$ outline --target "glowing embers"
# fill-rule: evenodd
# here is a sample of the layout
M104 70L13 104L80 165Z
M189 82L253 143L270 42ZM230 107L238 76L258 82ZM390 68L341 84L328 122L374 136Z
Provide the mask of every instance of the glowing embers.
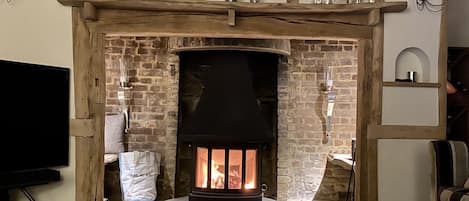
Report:
M257 149L214 149L202 147L197 147L196 151L195 184L196 188L204 189L225 190L248 190L257 189L258 171L258 156Z

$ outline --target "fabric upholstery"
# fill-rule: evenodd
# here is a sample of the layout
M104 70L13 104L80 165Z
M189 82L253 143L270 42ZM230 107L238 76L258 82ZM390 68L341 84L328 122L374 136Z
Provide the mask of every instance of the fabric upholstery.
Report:
M465 185L464 183L464 188L469 188L469 176L466 180Z
M447 187L458 186L462 187L469 175L469 167L468 150L466 145L464 142L456 141L434 141L433 144L436 156L437 185L441 187L445 185Z
M109 164L114 162L118 160L118 154L104 154L104 162L105 164Z
M457 141L433 141L433 147L435 152L436 172L436 183L439 194L440 201L455 201L469 200L469 188L463 188L469 176L469 155L467 146L465 142Z
M120 153L124 151L124 146L123 142L125 125L125 118L124 114L118 114L116 115L106 115L105 120L105 153L108 154L116 154Z
M469 189L461 187L451 187L443 189L440 195L440 201L469 201Z

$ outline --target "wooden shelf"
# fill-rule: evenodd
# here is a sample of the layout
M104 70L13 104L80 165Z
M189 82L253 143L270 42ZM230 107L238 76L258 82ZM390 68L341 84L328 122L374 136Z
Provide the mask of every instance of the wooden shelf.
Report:
M368 13L375 9L379 9L383 12L401 12L407 8L407 2L394 2L372 3L350 4L303 4L281 3L254 3L232 2L223 2L196 0L164 0L152 1L148 0L144 1L126 0L58 0L61 4L68 6L82 7L85 1L98 8L105 9L147 10L148 11L166 11L189 12L227 13L229 9L235 9L236 13L239 14L245 13L266 14L282 13L283 14L304 14L327 13Z
M441 84L439 83L422 83L404 82L383 82L383 86L401 87L412 87L429 88L440 88L441 86Z
M368 128L368 139L437 139L442 140L446 139L446 127L434 126L409 126L375 125L373 127L371 124Z

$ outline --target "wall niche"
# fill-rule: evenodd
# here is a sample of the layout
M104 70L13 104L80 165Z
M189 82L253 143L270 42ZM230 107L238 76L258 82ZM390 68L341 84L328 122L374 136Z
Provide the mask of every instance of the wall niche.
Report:
M422 49L415 47L409 47L400 52L396 60L395 66L395 79L408 79L408 71L412 71L416 72L416 82L431 82L430 77L430 61L428 56Z

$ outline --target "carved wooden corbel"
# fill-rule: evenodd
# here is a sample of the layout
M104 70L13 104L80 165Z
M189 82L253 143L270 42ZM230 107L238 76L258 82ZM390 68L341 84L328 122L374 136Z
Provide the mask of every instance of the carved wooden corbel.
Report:
M88 2L84 2L83 4L82 13L83 11L83 16L85 20L96 21L97 19L97 10L95 6L92 3Z
M378 25L376 24L380 23L381 19L381 10L379 9L372 9L368 14L368 25L373 26Z
M235 26L236 24L236 13L235 9L229 9L228 12L228 25L231 26Z

